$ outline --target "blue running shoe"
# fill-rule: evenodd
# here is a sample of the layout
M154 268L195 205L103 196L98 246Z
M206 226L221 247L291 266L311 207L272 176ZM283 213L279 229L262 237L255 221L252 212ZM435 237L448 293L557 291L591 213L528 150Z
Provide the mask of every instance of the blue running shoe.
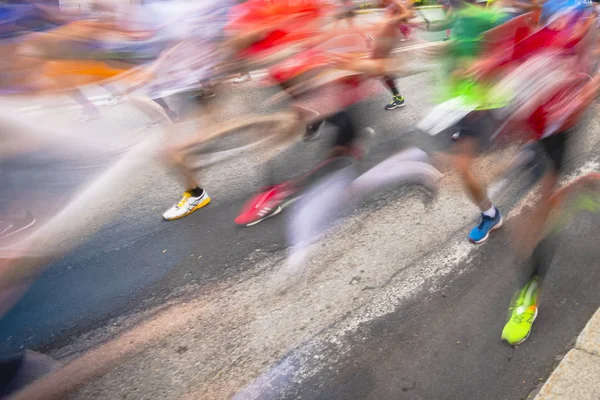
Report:
M488 216L484 214L482 214L480 223L475 227L471 231L469 235L469 240L473 243L478 244L483 242L487 240L491 232L501 227L503 223L503 219L502 216L497 208L495 208L496 214L494 218Z

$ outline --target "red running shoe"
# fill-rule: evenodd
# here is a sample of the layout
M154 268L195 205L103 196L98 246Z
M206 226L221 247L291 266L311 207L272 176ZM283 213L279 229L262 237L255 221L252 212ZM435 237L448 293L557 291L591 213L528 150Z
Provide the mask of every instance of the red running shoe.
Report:
M292 203L296 198L297 191L289 181L273 186L258 194L251 198L244 206L241 212L234 221L237 225L249 227L280 213L284 207Z

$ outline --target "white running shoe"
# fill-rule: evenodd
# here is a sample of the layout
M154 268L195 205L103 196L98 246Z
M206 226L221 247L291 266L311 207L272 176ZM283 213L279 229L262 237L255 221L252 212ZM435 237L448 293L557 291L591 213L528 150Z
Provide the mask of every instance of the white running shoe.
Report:
M163 215L163 220L175 220L184 217L205 206L210 203L211 199L204 189L203 194L198 197L193 197L191 193L186 191L183 195L181 200L176 204L166 211Z
M233 79L233 83L235 84L239 84L247 82L251 80L251 78L250 74L245 74Z

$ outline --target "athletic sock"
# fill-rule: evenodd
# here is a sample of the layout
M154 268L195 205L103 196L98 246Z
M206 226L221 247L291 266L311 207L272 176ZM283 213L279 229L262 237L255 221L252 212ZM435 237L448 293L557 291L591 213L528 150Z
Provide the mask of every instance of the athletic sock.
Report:
M483 212L483 214L491 218L495 218L497 212L495 206L491 205L493 206L489 209Z
M401 97L399 91L396 86L394 80L390 77L386 77L388 76L384 77L384 81L386 85L392 93L394 97Z

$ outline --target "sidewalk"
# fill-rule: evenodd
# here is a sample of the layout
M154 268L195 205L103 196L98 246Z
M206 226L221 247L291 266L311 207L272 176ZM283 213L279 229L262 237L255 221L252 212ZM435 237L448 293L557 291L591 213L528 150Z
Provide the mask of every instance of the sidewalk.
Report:
M535 399L540 400L560 399L595 400L600 399L600 307L579 336L575 346L562 360L559 365L544 385Z

